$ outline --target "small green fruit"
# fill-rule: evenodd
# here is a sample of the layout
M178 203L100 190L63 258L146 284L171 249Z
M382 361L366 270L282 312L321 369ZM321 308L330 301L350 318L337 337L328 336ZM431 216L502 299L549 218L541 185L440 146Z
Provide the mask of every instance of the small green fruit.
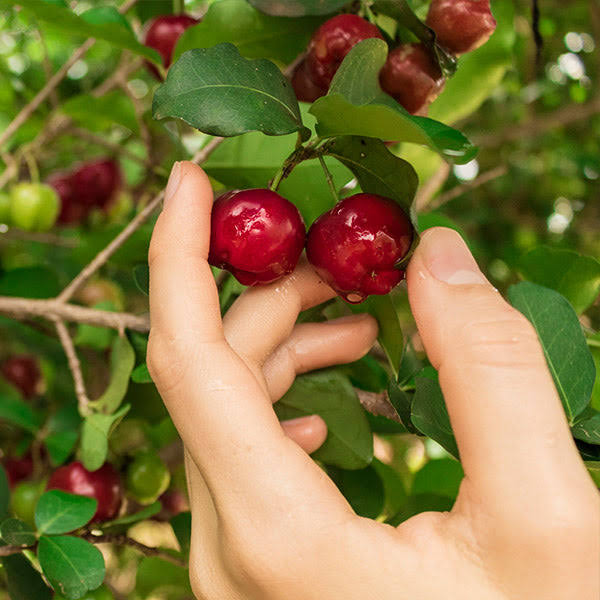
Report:
M14 515L26 523L35 528L35 523L34 516L37 503L45 488L45 482L31 482L27 481L19 484L13 489L11 496L11 508Z
M170 474L168 468L156 453L152 452L145 452L137 455L127 469L127 475L126 480L128 493L141 504L150 504L154 501L168 489L170 482Z
M2 192L0 192L0 223L9 224L10 222L10 212L11 200L10 195Z
M48 185L36 183L22 183L12 187L11 196L10 216L13 225L27 231L47 231L55 224L60 208L60 200L55 190Z

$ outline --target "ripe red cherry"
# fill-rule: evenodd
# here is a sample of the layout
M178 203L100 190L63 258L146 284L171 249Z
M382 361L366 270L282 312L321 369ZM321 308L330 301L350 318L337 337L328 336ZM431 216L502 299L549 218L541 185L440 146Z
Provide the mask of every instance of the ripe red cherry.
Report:
M37 361L33 357L25 355L21 355L11 357L4 361L0 369L4 378L20 390L21 394L26 398L30 398L34 396L41 381L41 373Z
M390 95L406 109L410 114L423 114L429 105L440 93L444 86L445 80L441 71L422 44L403 44L392 50L389 54L386 62L380 73L380 82L383 90Z
M244 285L266 284L272 282L293 271L303 250L306 235L304 222L297 208L287 200L278 194L267 189L252 189L231 191L221 196L214 203L211 221L211 235L209 261L212 265L228 270Z
M31 477L33 470L33 461L31 455L28 454L20 458L14 457L8 457L3 460L3 465L7 475L10 487L12 488L18 483Z
M334 17L325 22L314 34L310 42L306 59L308 71L312 80L316 86L327 89L343 60L353 46L366 39L373 38L384 39L377 27L359 16L352 14L343 14Z
M111 159L104 159L86 163L73 173L71 180L73 198L75 202L91 209L93 207L104 209L108 208L120 188L122 180L121 170L117 162Z
M327 88L320 87L312 80L310 71L308 66L306 60L303 60L294 71L292 78L292 85L298 99L298 100L311 103L323 96L327 94Z
M73 192L72 174L67 174L61 173L53 176L47 181L48 185L54 188L58 194L61 202L61 208L57 219L57 223L64 225L79 223L85 220L91 208L78 202Z
M114 518L118 513L123 499L123 491L119 475L109 463L105 463L99 470L93 472L87 471L80 462L73 462L56 470L50 478L47 486L47 490L58 489L70 493L95 498L98 502L97 510L93 518L94 521L106 521Z
M166 15L155 18L151 23L145 35L144 44L158 51L162 57L165 68L169 67L171 63L174 49L179 38L187 28L199 22L191 16L182 14L183 15ZM158 71L150 65L152 72L158 76Z
M306 248L308 259L322 278L349 303L360 303L370 294L385 295L404 278L404 272L394 268L396 263L406 255L410 248L413 237L413 228L408 217L393 200L373 194L361 193L342 200L332 209L317 219L309 229Z
M437 41L448 50L456 54L462 54L473 50L484 44L494 32L496 27L496 21L491 13L490 0L433 0L430 6L426 20L427 25L433 29L436 34Z

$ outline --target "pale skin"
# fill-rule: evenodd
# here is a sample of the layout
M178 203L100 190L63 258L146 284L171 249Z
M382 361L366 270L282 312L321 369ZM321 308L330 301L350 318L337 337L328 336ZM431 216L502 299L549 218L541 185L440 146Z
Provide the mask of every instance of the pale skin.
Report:
M575 448L536 334L526 319L508 305L487 281L458 234L438 227L425 233L407 271L409 299L429 359L437 369L466 474L456 504L449 513L422 513L395 527L357 517L336 487L307 454L322 445L328 431L318 415L280 425L272 407L300 373L355 360L367 353L377 336L377 324L367 315L328 323L295 325L299 312L335 296L305 262L290 276L270 285L247 290L221 320L216 286L207 261L213 193L204 171L189 162L175 166L149 250L151 329L148 357L150 371L184 442L193 520L190 574L195 596L204 600L442 600L597 600L600 596L600 498Z

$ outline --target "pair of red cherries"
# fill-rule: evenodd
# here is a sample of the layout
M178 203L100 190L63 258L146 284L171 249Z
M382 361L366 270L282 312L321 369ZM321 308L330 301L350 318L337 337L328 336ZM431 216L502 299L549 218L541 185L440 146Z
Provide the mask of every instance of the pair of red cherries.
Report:
M385 295L404 278L404 272L396 268L396 264L405 257L411 246L414 233L410 220L397 203L388 198L363 192L341 200L334 208L320 216L312 225L307 234L302 216L293 204L275 192L266 188L227 192L215 201L211 219L210 264L228 270L244 285L269 284L294 271L305 246L308 260L323 280L348 302L359 303L372 294Z

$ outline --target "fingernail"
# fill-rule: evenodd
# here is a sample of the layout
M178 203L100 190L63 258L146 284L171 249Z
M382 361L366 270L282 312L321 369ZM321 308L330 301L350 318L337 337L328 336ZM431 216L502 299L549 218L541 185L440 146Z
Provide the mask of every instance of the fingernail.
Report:
M487 280L480 270L475 260L461 236L455 231L448 229L436 229L425 233L421 241L424 262L431 275L438 280L452 285L485 284Z
M165 192L165 197L164 202L166 203L174 196L178 189L181 182L182 172L182 166L181 162L176 162L173 166L168 182Z

